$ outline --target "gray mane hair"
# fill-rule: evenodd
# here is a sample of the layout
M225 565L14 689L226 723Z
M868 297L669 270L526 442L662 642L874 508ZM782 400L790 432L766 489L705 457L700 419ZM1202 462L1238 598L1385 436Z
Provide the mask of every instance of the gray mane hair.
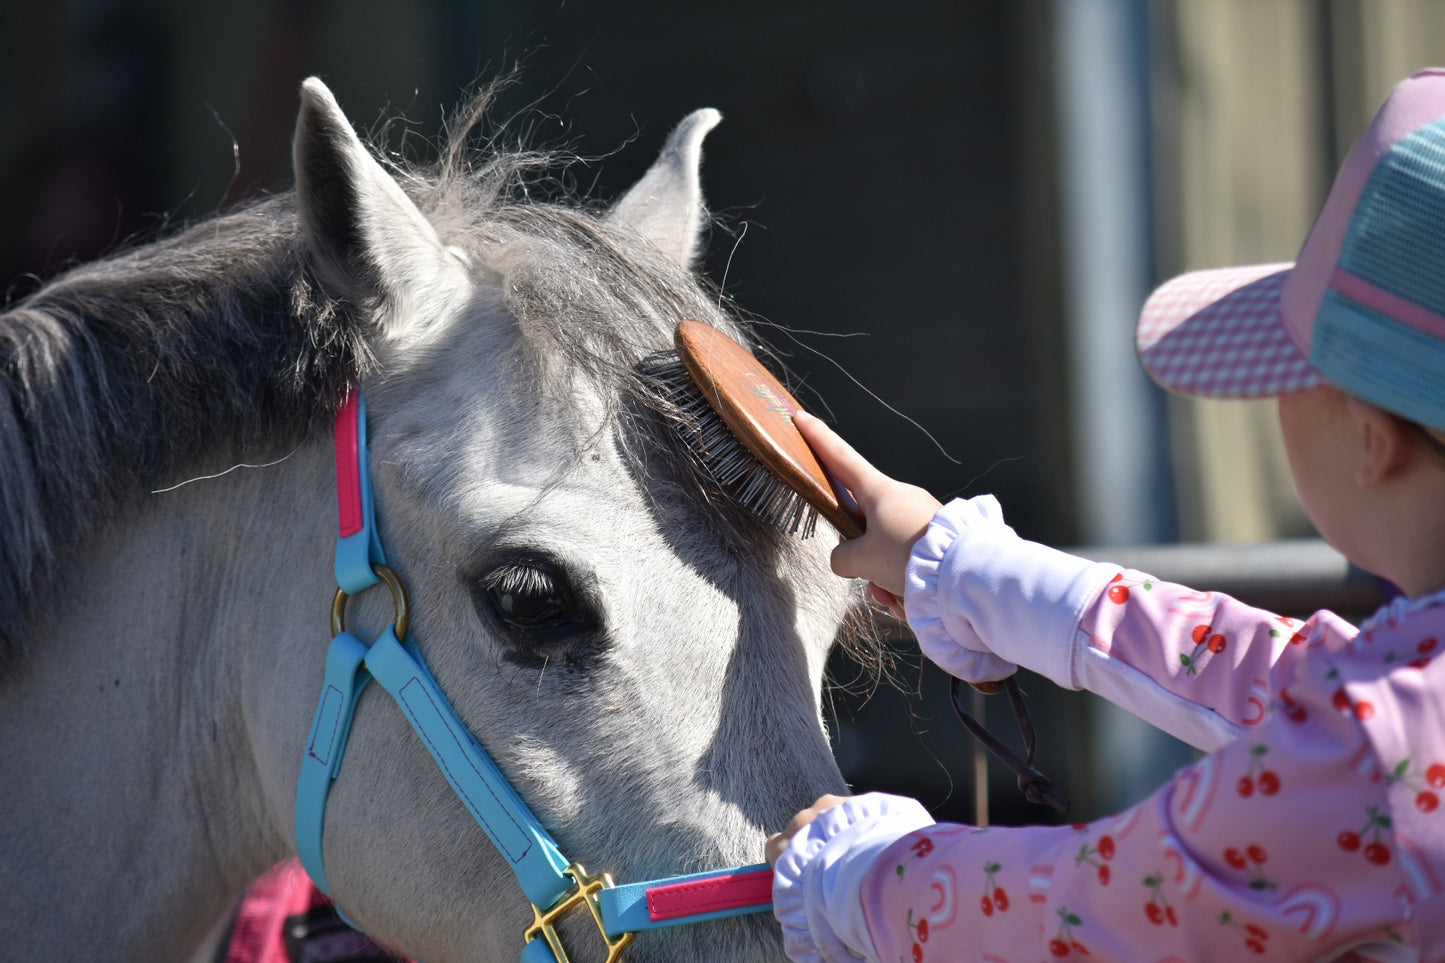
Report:
M352 384L376 363L368 343L367 305L337 300L324 290L299 233L294 191L209 219L174 236L74 268L0 314L0 384L8 398L0 417L0 676L20 660L25 619L39 608L65 563L86 543L88 533L205 457L241 462L282 456L305 438L324 430ZM463 108L431 169L396 170L398 180L443 237L508 275L505 305L515 316L544 400L564 403L574 379L585 379L611 400L623 443L650 490L661 486L694 506L689 520L714 529L739 552L779 552L782 537L722 495L688 455L667 421L677 413L636 368L648 356L668 348L676 321L694 317L741 331L690 272L613 231L575 196L544 203L531 199L536 186L565 165L565 156L524 150L476 152L468 144L495 91L488 88Z
M296 238L294 199L284 195L214 219L179 235L70 270L0 315L0 386L9 400L0 410L0 667L16 658L19 640L12 634L89 532L145 492L173 479L179 468L227 443L234 454L282 451L325 423L368 356L357 318L323 293L308 272Z

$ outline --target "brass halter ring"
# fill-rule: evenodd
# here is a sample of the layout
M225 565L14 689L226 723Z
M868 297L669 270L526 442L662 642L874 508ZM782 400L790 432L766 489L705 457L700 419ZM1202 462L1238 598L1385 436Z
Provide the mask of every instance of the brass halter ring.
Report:
M398 575L389 566L378 563L372 563L372 570L389 588L393 598L395 610L394 626L397 639L406 639L409 623L409 610L406 592ZM331 626L333 638L345 632L345 608L348 595L343 589L338 589L333 602L331 617Z

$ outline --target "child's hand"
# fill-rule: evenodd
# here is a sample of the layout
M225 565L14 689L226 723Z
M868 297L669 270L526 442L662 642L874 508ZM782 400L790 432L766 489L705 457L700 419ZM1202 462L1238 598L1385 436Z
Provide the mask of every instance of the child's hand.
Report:
M899 599L903 596L906 570L914 543L921 537L941 505L924 489L898 481L880 472L820 420L800 410L793 416L797 428L827 471L852 494L865 517L865 533L860 537L842 542L832 552L832 570L841 577L865 579ZM875 592L871 593L876 601L891 604Z
M917 800L877 793L846 797L826 795L795 816L784 831L768 839L766 855L773 868L773 911L782 929L785 950L793 960L880 960L863 908L862 889L881 853L900 838L933 825L934 820ZM883 869L892 878L892 863Z
M777 860L787 848L792 837L812 823L820 813L843 804L847 797L832 795L823 795L811 806L795 815L783 832L774 834L768 838L765 850L767 862L776 867Z

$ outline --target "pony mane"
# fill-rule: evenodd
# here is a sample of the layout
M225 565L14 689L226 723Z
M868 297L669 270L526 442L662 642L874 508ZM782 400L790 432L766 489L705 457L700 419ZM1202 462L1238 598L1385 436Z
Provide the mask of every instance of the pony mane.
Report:
M40 608L62 569L92 530L207 456L238 462L278 457L314 433L325 431L351 384L374 365L366 306L336 300L321 287L299 234L296 195L290 191L208 219L176 235L76 267L0 313L0 386L9 401L0 410L0 678L22 658L23 622ZM463 107L431 168L393 166L393 173L447 242L460 245L507 273L505 305L514 314L543 397L563 400L583 378L612 404L608 419L650 492L659 488L693 505L692 517L743 550L777 549L780 536L720 492L671 430L669 403L637 370L643 358L670 347L674 323L689 316L740 330L704 290L695 273L609 228L594 209L546 178L566 165L563 155L521 149L476 151L469 145L496 91L485 89ZM539 187L560 196L545 203L533 199Z
M9 399L0 414L0 644L0 667L15 658L18 639L8 634L40 600L86 532L100 525L138 495L167 483L187 464L227 443L234 453L283 450L322 422L323 412L336 406L368 357L357 319L324 294L309 275L296 240L294 199L283 195L203 223L179 235L73 269L0 314L0 389Z

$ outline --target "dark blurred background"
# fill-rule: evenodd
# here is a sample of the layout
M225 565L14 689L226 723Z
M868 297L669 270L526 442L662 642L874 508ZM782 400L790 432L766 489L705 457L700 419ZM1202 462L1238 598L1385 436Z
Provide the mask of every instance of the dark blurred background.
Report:
M591 160L572 175L592 197L613 198L644 170L671 126L692 108L717 106L726 118L705 144L704 187L718 220L703 267L760 325L759 332L788 362L800 392L882 468L945 497L995 491L1018 532L1051 544L1101 547L1178 541L1249 542L1312 534L1291 495L1268 410L1172 401L1145 383L1132 358L1132 318L1152 284L1185 268L1293 258L1340 158L1394 80L1445 55L1445 13L1426 0L1371 4L1364 0L989 0L907 0L883 6L842 0L740 0L720 5L582 0L431 0L396 6L371 0L269 0L225 5L163 0L8 0L0 47L0 270L11 302L66 266L205 217L256 192L290 189L289 144L301 78L320 74L361 129L400 116L385 143L419 155L469 88L520 64L520 78L499 103L498 118L520 111L536 143L571 146ZM972 817L971 742L948 708L943 678L905 659L896 686L876 685L840 661L832 694L838 756L856 787L915 793L944 818ZM1037 678L1025 680L1042 741L1040 764L1076 795L1078 819L1132 802L1190 755L1184 747L1132 725L1089 696L1058 692ZM1022 803L994 766L992 819L1005 823L1054 818ZM1005 707L989 703L990 724L1008 729Z

